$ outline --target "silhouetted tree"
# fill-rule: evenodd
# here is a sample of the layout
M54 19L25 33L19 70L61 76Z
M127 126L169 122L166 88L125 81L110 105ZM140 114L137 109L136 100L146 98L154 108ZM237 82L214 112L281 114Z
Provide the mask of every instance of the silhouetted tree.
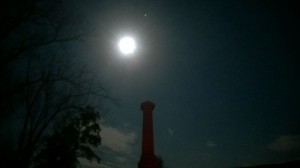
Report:
M54 65L50 65L44 66L42 73L39 71L35 73L34 68L35 67L33 63L27 67L26 71L28 71L25 80L27 84L21 95L24 101L22 105L23 109L19 113L22 117L21 119L22 129L20 130L16 150L19 162L23 161L28 161L36 149L41 137L45 134L51 125L58 119L66 115L69 117L73 115L75 111L87 105L92 105L94 100L98 100L99 102L103 99L108 99L107 92L99 83L95 82L89 74L84 69L71 66L67 68L62 66L56 66L63 62L59 61ZM64 63L65 66L70 64ZM38 63L37 66L41 66Z
M92 103L93 100L99 100L108 98L107 95L106 90L89 78L85 79L88 74L82 72L78 72L70 74L64 71L54 71L55 68L50 68L51 70L44 72L39 78L33 77L37 80L33 80L30 76L26 78L30 80L28 83L30 83L24 90L23 96L24 100L24 107L25 111L20 113L22 116L23 121L22 128L20 131L16 149L17 163L23 166L25 165L29 165L35 152L39 149L39 144L42 137L49 131L50 126L56 123L55 121L63 117L72 117L79 110L83 107Z
M0 20L1 24L0 31L0 92L1 99L0 106L0 127L2 126L4 121L13 114L22 102L19 95L28 84L23 80L19 79L24 67L27 63L25 60L29 58L33 59L38 57L42 60L48 57L53 57L53 55L66 54L61 47L70 41L79 40L81 33L78 29L74 30L79 25L74 22L80 18L74 19L70 11L65 9L64 0L55 0L51 1L45 0L2 0L0 6ZM52 55L48 54L52 51Z
M159 156L155 157L157 158L158 166L158 168L167 168L167 166L165 164L163 159L161 159L163 158Z
M71 54L70 49L76 47L72 46L74 42L80 40L83 30L78 28L79 18L73 19L73 13L69 10L64 9L66 1L58 0L49 1L47 0L5 0L0 2L0 19L1 23L0 32L0 97L0 134L1 144L0 149L7 144L2 139L6 138L13 143L11 148L8 148L1 153L10 153L11 158L7 157L7 159L0 163L7 166L24 167L30 167L34 157L42 147L41 140L45 135L49 135L52 126L63 117L67 117L72 118L76 111L87 106L95 106L95 101L100 102L106 99L109 99L108 92L94 77L88 70L82 61L77 60L75 54ZM9 138L5 132L9 126L14 129L14 133ZM57 132L54 137L59 136ZM64 130L59 128L60 131Z
M46 142L45 146L37 156L36 159L36 168L52 168L54 167L59 168L76 168L79 164L77 157L83 157L91 161L94 159L100 164L100 157L93 151L93 147L99 146L101 142L99 121L100 119L99 113L90 107L89 107L79 109L79 114L71 118L67 118L64 122L63 126L58 130L53 135L46 138Z

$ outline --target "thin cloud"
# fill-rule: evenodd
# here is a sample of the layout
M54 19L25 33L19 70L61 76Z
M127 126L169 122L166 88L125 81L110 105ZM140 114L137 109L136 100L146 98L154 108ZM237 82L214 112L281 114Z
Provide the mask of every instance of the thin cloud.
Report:
M207 147L216 147L218 145L216 144L211 141L207 141L206 144Z
M174 132L172 129L168 128L168 132L171 136L175 133Z
M90 161L85 158L80 158L78 159L81 166L81 167L88 168L98 168L99 166L99 164L95 161Z
M131 131L132 132L126 132L121 130L117 128L112 128L114 127L102 125L101 128L102 146L104 146L112 150L117 152L121 152L130 153L132 150L132 146L135 142L136 138L136 136L135 132Z
M269 145L269 149L276 151L289 151L300 150L300 135L283 135L278 137Z
M173 136L174 132L172 129L168 128L167 129L167 130L169 134L167 142L171 142L170 141Z
M123 166L122 165L110 162L104 162L106 163L101 163L101 167L104 168L123 168Z
M119 156L115 158L117 160L115 161L121 162L125 162L127 159L123 157L119 157Z

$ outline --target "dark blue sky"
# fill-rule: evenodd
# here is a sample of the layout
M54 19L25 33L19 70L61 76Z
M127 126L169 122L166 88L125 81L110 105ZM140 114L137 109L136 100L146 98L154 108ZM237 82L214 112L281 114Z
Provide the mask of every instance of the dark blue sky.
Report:
M146 1L103 1L98 3L92 19L99 26L98 35L101 39L98 45L99 53L106 56L99 61L99 75L111 87L112 95L120 100L120 107L111 106L109 113L103 116L103 143L100 149L104 167L110 168L127 167L137 167L141 150L141 140L142 114L139 108L142 101L150 100L157 104L154 113L155 152L162 157L168 167L173 168L187 167L194 168L202 167L211 168L242 166L269 163L283 162L300 158L300 115L299 105L300 95L299 66L300 32L298 6L292 2L280 1L190 1L144 0ZM132 58L123 58L117 50L117 38L127 34L134 36L137 41L137 51Z

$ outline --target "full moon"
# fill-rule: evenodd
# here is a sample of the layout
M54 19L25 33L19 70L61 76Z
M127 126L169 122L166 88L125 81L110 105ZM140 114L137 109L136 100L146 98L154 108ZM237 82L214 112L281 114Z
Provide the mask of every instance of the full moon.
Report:
M124 37L122 38L121 38L118 44L120 51L125 55L129 55L133 53L134 53L135 49L136 49L136 45L134 39L131 37Z

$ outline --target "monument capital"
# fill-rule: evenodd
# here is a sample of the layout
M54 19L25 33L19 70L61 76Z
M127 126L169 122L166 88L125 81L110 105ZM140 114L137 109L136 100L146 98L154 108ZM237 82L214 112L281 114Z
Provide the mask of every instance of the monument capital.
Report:
M153 102L149 101L144 101L146 102L141 103L141 110L144 110L142 111L147 110L154 110L155 104Z

